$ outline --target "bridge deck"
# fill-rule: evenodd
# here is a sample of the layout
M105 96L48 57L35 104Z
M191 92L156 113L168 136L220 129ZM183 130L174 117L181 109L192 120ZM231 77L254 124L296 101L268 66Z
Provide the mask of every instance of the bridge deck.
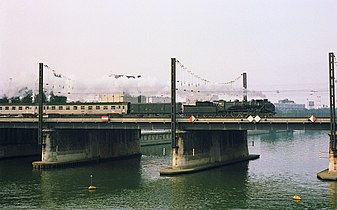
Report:
M248 119L236 118L199 118L195 121L191 122L186 118L178 118L177 120L178 128L185 130L330 130L330 118L318 118L315 122L311 122L308 118L266 118L262 119L258 122L254 121L250 122ZM72 118L44 118L44 123L46 127L52 127L58 129L170 129L171 123L171 118L110 118L108 122L102 121L101 117L89 118L74 117ZM16 117L6 118L2 117L0 120L0 128L37 128L38 118L24 118Z

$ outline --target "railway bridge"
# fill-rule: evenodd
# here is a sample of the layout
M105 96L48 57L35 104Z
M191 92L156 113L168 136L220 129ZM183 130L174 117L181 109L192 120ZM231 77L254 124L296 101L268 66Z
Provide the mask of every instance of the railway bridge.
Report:
M47 168L58 167L70 164L76 164L101 159L140 155L140 130L171 129L171 118L154 117L156 118L135 118L125 117L105 119L98 117L43 118L43 137L42 144L37 143L38 118L4 117L0 120L0 138L8 140L0 144L0 158L18 155L28 155L32 152L42 152L41 160L33 163L34 168ZM330 118L318 118L313 121L308 118L265 118L261 119L253 118L196 118L192 120L186 117L178 117L176 121L177 129L176 135L177 143L177 150L173 150L173 157L172 166L161 170L162 175L170 175L182 173L186 173L235 162L258 158L258 155L248 154L247 137L247 130L330 130ZM17 144L11 143L7 141L13 141ZM35 139L33 143L30 139Z
M41 168L56 167L62 165L91 161L96 159L121 157L126 156L140 155L140 129L171 129L172 137L172 167L162 169L160 174L169 175L192 172L230 163L258 158L258 155L252 155L248 154L247 137L247 130L330 130L329 169L324 174L330 179L330 171L335 175L331 177L337 181L337 145L335 111L335 81L334 72L335 58L333 53L329 53L330 114L330 118L317 119L313 116L309 118L279 118L252 116L245 118L205 118L185 117L177 116L176 85L176 58L171 58L171 118L165 118L158 117L152 118L132 118L128 117L116 118L86 118L82 117L60 118L43 118L43 63L39 63L39 77L38 118L22 118L18 117L6 118L0 118L0 140L5 139L5 143L10 143L13 139L19 143L25 142L26 137L39 140L35 148L39 149L39 143L42 147L42 156L41 161L33 162L34 168ZM244 95L243 101L247 101L247 84L245 73L243 77ZM0 148L0 157L5 156L9 149L5 147ZM16 150L16 147L10 149Z

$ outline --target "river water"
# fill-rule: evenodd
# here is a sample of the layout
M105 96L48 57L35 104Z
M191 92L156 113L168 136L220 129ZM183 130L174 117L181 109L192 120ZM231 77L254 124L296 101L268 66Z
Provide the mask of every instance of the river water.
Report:
M258 160L231 165L197 173L172 177L160 177L159 172L160 168L169 166L171 162L170 149L170 145L166 146L165 155L163 155L163 146L158 146L142 148L143 156L137 159L107 161L99 163L71 168L40 171L32 169L31 162L37 158L22 158L0 161L0 209L337 209L337 182L327 182L316 179L316 173L328 167L328 138L327 131L317 132L297 131L293 133L284 133L264 135L256 135L248 137L250 153L262 155ZM90 183L90 174L93 174L93 183L98 189L92 192L86 190ZM298 195L303 199L299 202L294 202L292 196Z

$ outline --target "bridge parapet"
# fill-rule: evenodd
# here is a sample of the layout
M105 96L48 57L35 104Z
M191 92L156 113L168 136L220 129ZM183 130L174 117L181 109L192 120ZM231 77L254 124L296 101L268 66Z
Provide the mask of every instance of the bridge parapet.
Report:
M195 122L190 122L189 119L181 118L177 118L177 125L180 130L330 130L330 118L318 118L315 122L311 122L308 118L268 118L262 119L258 122L251 122L247 119L237 118L197 118ZM170 129L171 123L171 118L110 118L109 121L102 121L101 118L79 118L45 118L44 123L46 127L58 129L144 129L148 130L159 129ZM37 118L0 118L0 128L37 128Z

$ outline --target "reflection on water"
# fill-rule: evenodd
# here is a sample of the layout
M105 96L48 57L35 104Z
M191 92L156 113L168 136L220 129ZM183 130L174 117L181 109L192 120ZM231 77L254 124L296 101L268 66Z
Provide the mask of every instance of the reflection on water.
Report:
M337 209L337 187L336 182L324 182L316 178L316 173L328 167L328 159L319 157L321 152L327 152L329 139L326 132L296 132L292 133L250 136L248 138L250 152L261 154L260 159L205 171L198 173L172 177L160 177L159 172L160 168L165 167L171 164L171 145L164 145L142 148L143 156L137 159L109 161L73 168L60 169L45 171L32 170L31 163L34 159L28 158L0 161L0 184L3 188L0 192L0 206L5 209L147 209L295 209ZM92 193L87 190L92 173L94 177L94 185L99 188ZM294 194L302 196L302 201L295 203L292 198Z
M171 144L160 144L162 145L145 146L141 147L141 153L144 155L161 156L170 156L172 153Z
M111 161L85 167L63 169L59 170L39 171L37 172L41 174L41 188L43 199L50 205L53 201L57 206L60 203L71 203L74 195L80 197L86 194L86 190L90 183L90 175L93 174L93 184L99 188L99 193L109 193L112 191L119 191L127 189L137 189L140 185L140 158L135 158L129 160Z
M228 208L247 207L247 202L248 162L215 169L198 173L174 177L172 179L172 192L174 201L178 203L184 203L191 209L199 209L202 205L202 209L221 209L224 207ZM200 204L200 200L204 200L202 204Z
M260 139L263 141L271 142L280 141L293 140L294 136L294 131L286 131L278 132L272 131L266 134L260 135Z
M329 192L329 208L333 209L337 209L337 183L335 182L328 182Z

